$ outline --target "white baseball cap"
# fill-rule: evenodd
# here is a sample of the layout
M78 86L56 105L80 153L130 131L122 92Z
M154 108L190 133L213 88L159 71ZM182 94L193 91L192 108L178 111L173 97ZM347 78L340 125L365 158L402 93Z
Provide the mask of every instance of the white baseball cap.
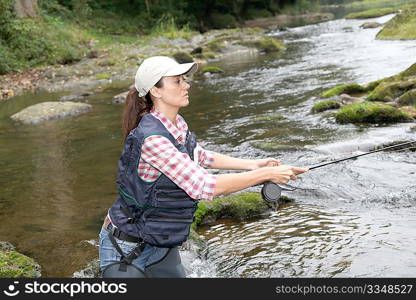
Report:
M185 74L192 74L197 70L198 66L195 62L190 63L186 63L180 64L173 59L169 57L165 56L156 56L145 59L139 67L136 73L135 78L135 87L139 94L139 98L145 96L149 91L162 77L167 76L173 76Z

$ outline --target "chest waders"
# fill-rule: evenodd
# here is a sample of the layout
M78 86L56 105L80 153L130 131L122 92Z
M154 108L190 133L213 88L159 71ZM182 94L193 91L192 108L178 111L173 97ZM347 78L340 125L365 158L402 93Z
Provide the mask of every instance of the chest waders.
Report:
M121 261L108 266L108 270L103 270L103 276L114 277L128 277L132 274L136 277L186 277L180 258L178 247L188 238L191 225L193 221L198 201L193 199L166 176L162 173L154 182L145 182L138 175L138 166L142 144L145 138L152 135L163 135L181 152L189 155L192 160L196 145L196 136L188 130L185 144L179 144L160 121L150 114L146 114L141 120L138 126L131 131L125 142L123 152L119 160L117 179L119 187L119 196L109 211L110 217L115 227L109 232L109 237L114 247L121 254ZM143 272L129 268L133 260L140 256L146 244L158 247L168 248L166 255L159 260L147 266ZM124 240L134 241L139 244L127 255L119 248L114 237Z

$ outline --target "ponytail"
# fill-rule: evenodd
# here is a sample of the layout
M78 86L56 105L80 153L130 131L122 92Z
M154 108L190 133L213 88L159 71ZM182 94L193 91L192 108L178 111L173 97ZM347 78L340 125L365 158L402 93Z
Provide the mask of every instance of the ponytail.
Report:
M139 97L138 92L134 86L129 92L127 96L124 108L122 121L123 133L123 140L124 142L131 130L138 126L141 119L145 114L149 113L153 106L153 102L149 92L143 97ZM154 85L159 88L162 87L162 79Z

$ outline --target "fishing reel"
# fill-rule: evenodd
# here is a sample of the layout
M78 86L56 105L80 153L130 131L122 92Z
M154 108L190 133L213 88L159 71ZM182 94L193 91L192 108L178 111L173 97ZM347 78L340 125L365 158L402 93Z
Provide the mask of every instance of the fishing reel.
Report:
M281 197L281 194L282 190L287 191L293 191L297 189L296 187L286 184L277 184L270 181L266 182L265 181L261 190L261 194L264 201L271 204L276 207L276 211L278 209L281 204L285 202Z

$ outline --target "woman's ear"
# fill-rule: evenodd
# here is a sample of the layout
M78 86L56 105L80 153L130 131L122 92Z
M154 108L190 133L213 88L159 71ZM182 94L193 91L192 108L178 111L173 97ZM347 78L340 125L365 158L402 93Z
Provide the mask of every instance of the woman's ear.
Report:
M161 98L161 94L160 93L159 88L158 88L154 86L155 87L152 87L149 91L151 95L155 98Z

